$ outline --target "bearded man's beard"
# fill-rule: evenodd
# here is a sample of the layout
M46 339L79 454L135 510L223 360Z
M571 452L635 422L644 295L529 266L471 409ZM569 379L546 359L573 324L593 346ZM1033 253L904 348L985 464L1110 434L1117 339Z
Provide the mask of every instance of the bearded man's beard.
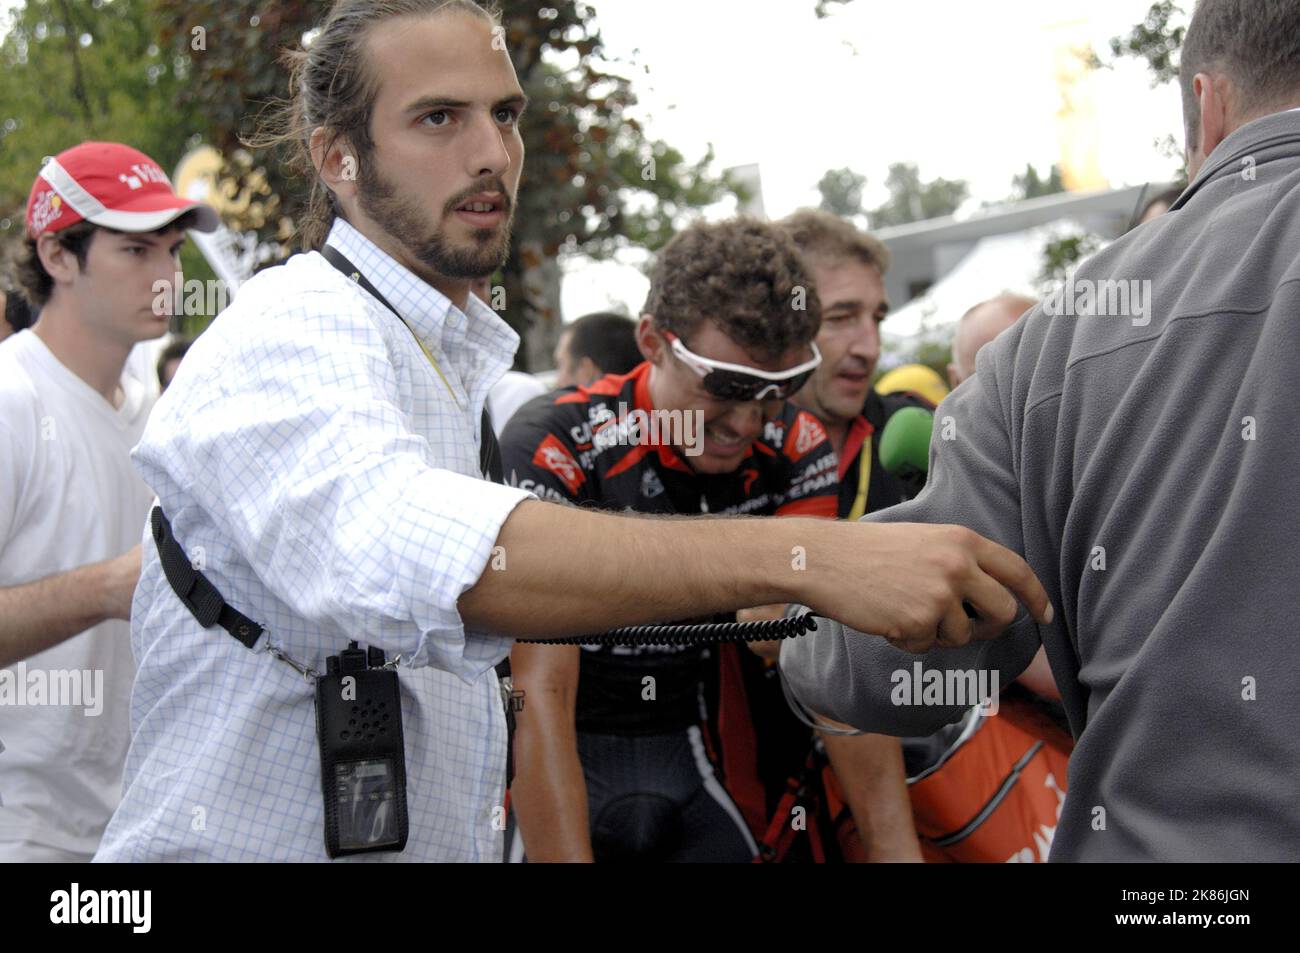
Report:
M438 224L429 222L424 212L414 203L398 197L395 187L380 175L373 161L360 163L357 178L359 204L368 217L383 228L409 251L413 257L438 274L457 279L471 279L487 277L502 267L508 258L514 208L504 187L486 186L473 191L499 191L507 204L507 218L503 228L475 229L471 234L471 246L457 246L450 243ZM454 211L455 205L464 199L457 199L443 211L444 217Z

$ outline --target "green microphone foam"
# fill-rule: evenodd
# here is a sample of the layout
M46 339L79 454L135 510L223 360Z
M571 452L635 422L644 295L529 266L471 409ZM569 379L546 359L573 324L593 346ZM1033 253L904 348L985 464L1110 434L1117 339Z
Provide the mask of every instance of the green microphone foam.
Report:
M898 410L888 420L880 435L879 458L884 469L891 473L902 473L912 471L926 472L928 468L928 455L934 420L933 413L920 407L908 406Z

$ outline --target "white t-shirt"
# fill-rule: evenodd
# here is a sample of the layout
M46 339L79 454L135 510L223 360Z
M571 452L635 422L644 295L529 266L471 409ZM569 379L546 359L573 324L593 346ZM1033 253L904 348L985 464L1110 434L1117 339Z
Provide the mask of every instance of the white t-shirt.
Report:
M59 361L38 336L27 330L0 342L0 586L13 586L121 554L140 542L152 495L130 462L129 451L138 442L153 402L141 383L127 373L121 378L126 400L118 410ZM0 840L28 841L68 851L92 854L120 798L122 770L129 742L129 699L135 671L127 622L110 620L0 672Z
M508 370L503 377L489 392L488 405L495 433L499 438L510 419L522 405L546 392L546 386L530 374Z
M148 400L153 403L160 396L161 387L157 374L157 362L163 351L173 340L173 336L169 333L158 338L137 343L129 354L123 373L134 377L142 383Z

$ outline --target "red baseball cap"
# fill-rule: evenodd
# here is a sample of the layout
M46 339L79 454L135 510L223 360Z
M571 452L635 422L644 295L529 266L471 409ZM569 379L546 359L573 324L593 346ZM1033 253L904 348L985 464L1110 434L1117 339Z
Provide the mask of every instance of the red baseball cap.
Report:
M221 223L218 214L207 204L181 198L174 191L168 178L156 162L138 150L117 142L85 142L48 159L35 180L28 200L26 218L28 236L35 238L46 232L56 232L83 220L124 233L156 231L190 210L197 210L195 230L213 232Z

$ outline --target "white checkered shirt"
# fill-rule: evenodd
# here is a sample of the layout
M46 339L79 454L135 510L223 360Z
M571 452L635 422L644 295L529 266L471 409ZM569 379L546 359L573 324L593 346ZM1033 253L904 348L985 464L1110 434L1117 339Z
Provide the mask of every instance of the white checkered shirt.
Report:
M465 630L456 602L488 566L500 527L526 492L488 483L479 477L479 423L486 394L510 364L519 338L492 310L471 296L465 313L340 219L328 238L398 310L439 363L459 407L399 318L314 252L255 276L188 353L175 381L158 404L132 460L158 496L180 544L232 605L268 630L251 651L219 627L201 628L164 578L152 536L145 534L143 568L132 611L132 645L139 668L131 700L132 735L121 804L106 831L96 860L325 861L321 781L312 687L287 664L266 653L267 641L318 672L352 639L404 656L399 671L405 736L409 838L404 852L361 855L356 860L499 861L507 731L494 665L508 653L509 639Z

